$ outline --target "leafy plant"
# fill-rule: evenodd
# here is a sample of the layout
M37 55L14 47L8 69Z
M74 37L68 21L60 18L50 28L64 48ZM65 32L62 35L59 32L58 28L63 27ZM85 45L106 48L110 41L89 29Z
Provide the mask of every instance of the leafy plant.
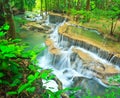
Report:
M42 81L42 79L49 79L47 80L54 78L54 77L50 75L52 71L53 70L43 70L38 66L36 64L36 59L37 55L36 54L44 49L44 47L40 49L35 52L31 50L29 51L24 51L26 47L26 46L22 44L20 39L15 39L13 40L9 39L5 39L4 37L6 33L4 31L8 30L9 28L10 27L6 24L0 28L0 82L1 92L2 93L6 96L33 96L36 91L37 91L37 87L36 85L39 80L39 86L42 91L46 90L45 89L43 86ZM1 97L1 94L0 95Z
M37 57L36 53L38 53L44 49L44 47L43 47L40 49L35 51L35 52L31 50L29 51L25 51L26 46L22 44L20 39L5 39L4 37L6 33L2 31L10 29L9 28L9 26L7 24L0 28L0 89L1 87L0 97L2 97L2 95L10 97L10 96L13 97L18 98L18 96L21 97L29 97L48 98L60 98L63 93L64 92L70 90L76 91L76 89L69 89L69 88L58 90L57 92L53 92L50 90L45 88L43 85L42 81L43 79L49 82L51 79L55 78L55 75L51 74L52 70L50 69L45 69L45 70L36 65L37 64L36 57ZM74 98L73 96L72 98Z

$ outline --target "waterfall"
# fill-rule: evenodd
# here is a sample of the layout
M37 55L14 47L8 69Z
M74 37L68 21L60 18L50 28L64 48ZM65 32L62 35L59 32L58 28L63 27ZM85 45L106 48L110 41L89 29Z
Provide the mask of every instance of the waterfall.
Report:
M89 79L93 79L102 86L105 87L107 87L107 85L100 80L101 76L103 79L104 74L102 74L102 72L104 73L105 68L108 68L105 66L113 66L112 62L113 63L115 59L115 58L113 55L101 50L100 49L96 47L86 43L82 41L74 40L65 36L62 35L58 33L58 28L65 23L65 19L63 22L58 24L58 23L55 24L55 28L52 34L50 34L49 38L53 41L54 45L53 43L54 48L58 49L60 50L60 54L52 54L49 50L49 46L47 50L46 48L45 55L42 57L40 57L39 65L46 69L51 68L55 71L52 72L62 81L63 85L63 87L68 87L72 85L70 84L74 84L74 78L79 77L83 77ZM50 25L50 22L47 23ZM83 57L81 56L83 53ZM102 59L105 58L107 59ZM118 58L118 60L117 63L119 60ZM79 52L81 53L78 53Z

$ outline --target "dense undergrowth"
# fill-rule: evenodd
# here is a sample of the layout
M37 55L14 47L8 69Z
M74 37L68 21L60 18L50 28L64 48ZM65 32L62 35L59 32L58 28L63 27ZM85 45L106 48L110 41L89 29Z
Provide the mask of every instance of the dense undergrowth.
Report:
M49 80L55 77L53 76L55 75L50 75L52 71L53 70L42 70L42 68L38 67L37 64L36 58L38 53L44 49L44 47L41 47L40 49L33 51L32 50L28 51L24 51L27 46L26 46L23 44L22 44L20 39L5 39L5 36L6 32L9 28L9 26L7 25L5 25L0 28L0 65L0 87L1 91L0 93L0 97L7 98L33 98L47 98L48 94L47 95L47 90L45 90L45 88L42 83L42 79Z

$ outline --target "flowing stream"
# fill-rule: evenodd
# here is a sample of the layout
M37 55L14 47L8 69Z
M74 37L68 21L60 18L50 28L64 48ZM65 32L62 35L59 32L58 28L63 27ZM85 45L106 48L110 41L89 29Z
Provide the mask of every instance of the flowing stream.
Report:
M43 55L38 58L39 62L39 66L45 69L52 69L57 78L62 82L63 86L63 88L69 87L73 87L82 86L85 90L89 90L91 91L91 95L103 95L105 91L105 89L109 86L102 82L101 77L102 76L101 73L104 72L104 67L103 65L107 65L105 66L106 69L106 66L112 66L114 65L112 64L106 60L99 57L98 55L87 50L82 47L74 45L75 44L69 45L69 41L64 38L64 36L60 35L58 32L58 28L66 22L66 20L62 19L59 16L59 19L55 18L54 16L52 20L51 21L50 15L47 19L45 24L48 26L52 27L53 32L49 35L49 39L48 44L51 40L52 42L52 47L47 46L49 47L46 50L45 48ZM52 80L50 81L43 81L45 86L49 89L53 91L57 91L58 90L57 88L58 86L56 82ZM85 94L82 94L84 93L86 93L81 91L75 94L76 98L81 98L80 96ZM52 49L50 48L53 48L53 52L49 51ZM95 33L97 32L95 31L94 31ZM56 52L57 50L58 52L58 53ZM97 33L99 34L98 31ZM41 44L44 45L46 44ZM116 69L118 69L117 67ZM99 71L96 71L97 70Z
M86 80L83 80L81 85L85 85L85 87L83 88L89 89L92 93L92 95L102 95L105 91L105 90L108 86L105 84L97 77L96 76L93 70L94 68L95 70L96 66L101 68L102 63L103 64L106 64L110 66L114 66L111 63L99 57L95 54L85 49L78 46L72 45L68 47L68 42L64 40L63 36L59 35L58 30L59 27L65 23L65 19L62 23L58 23L54 24L54 30L52 34L50 34L49 39L51 39L53 42L53 46L57 49L59 49L59 53L58 54L54 54L50 52L48 48L44 51L44 55L43 56L39 58L39 65L44 68L47 69L53 69L53 73L59 78L63 85L63 88L67 87L71 87L76 85L77 84L75 80L79 80L77 82L79 83L81 78L80 77L84 78ZM92 62L89 62L85 64L87 64L89 63L90 67L93 67L93 69L83 67L83 62L81 58L72 50L75 49L79 50L90 57L91 59L92 57ZM54 82L56 81L49 81L49 83L46 83L45 86L53 91L57 91L57 84ZM47 25L51 25L51 23L47 23ZM96 61L99 61L99 63L96 63ZM53 87L55 89L50 89ZM93 66L94 64L95 66L95 67ZM78 98L80 97L75 97Z

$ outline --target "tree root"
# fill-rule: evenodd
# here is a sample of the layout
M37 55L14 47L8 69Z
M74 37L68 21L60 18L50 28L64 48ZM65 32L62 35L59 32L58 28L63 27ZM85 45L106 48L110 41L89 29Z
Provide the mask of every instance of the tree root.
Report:
M62 84L60 80L56 77L53 79L58 85L58 90L63 90ZM69 98L69 96L65 93L63 92L61 95L62 98Z

